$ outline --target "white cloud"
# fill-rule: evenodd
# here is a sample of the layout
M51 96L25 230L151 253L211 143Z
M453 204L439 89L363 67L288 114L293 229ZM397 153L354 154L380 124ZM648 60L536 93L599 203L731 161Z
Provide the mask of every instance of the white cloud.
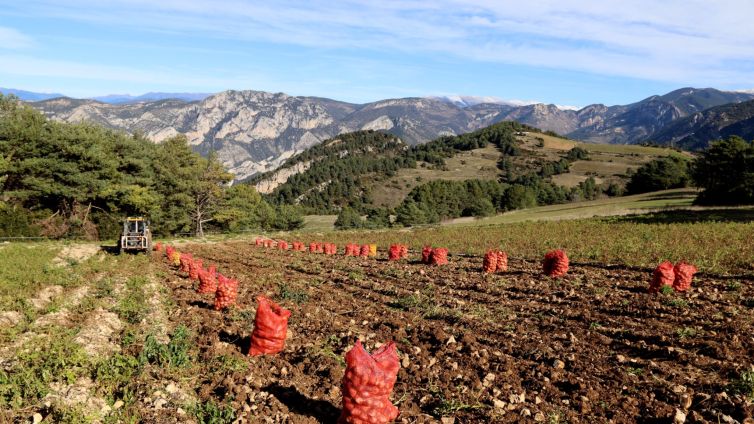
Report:
M22 55L6 55L0 54L0 63L3 63L0 73L7 75L66 78L87 81L95 80L102 81L110 81L180 88L189 90L206 87L220 88L229 83L244 86L252 86L260 81L249 76L243 77L231 75L226 77L191 74L187 75L168 70L154 69L141 69L119 66L111 66L70 61L41 59ZM102 93L78 93L82 95L102 95Z
M687 84L730 86L747 86L754 83L754 33L749 21L754 14L754 4L749 0L624 0L543 0L524 2L509 0L441 0L429 1L397 0L295 1L257 2L237 0L202 1L198 0L70 0L66 1L26 0L15 12L101 24L127 26L146 31L208 35L220 38L281 43L317 48L399 51L483 62L526 65Z
M0 26L0 49L22 49L31 47L34 44L32 39L24 34L12 28L4 27Z

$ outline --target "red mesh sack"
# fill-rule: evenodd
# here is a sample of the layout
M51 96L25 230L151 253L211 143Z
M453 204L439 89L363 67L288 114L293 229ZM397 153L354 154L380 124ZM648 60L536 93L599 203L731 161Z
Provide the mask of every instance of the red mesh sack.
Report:
M255 325L251 337L251 344L249 352L250 356L265 354L275 354L281 352L284 348L287 331L288 320L291 314L291 312L276 304L264 296L257 296L258 305L255 318Z
M400 247L400 254L401 258L408 258L408 246L406 245L399 245Z
M190 270L190 266L193 261L192 255L188 253L181 253L180 256L180 270L183 272L189 272Z
M337 245L333 243L329 243L329 255L333 255L337 254Z
M357 256L359 252L354 249L359 247L352 243L348 243L345 247L344 255L347 256Z
M507 253L503 251L498 251L497 254L497 264L496 271L499 272L506 272L508 269L508 260Z
M255 241L255 246L259 247L263 245L263 240L260 238L256 238Z
M270 248L274 246L274 240L269 239L264 241L264 247L266 248Z
M367 244L360 246L360 256L363 257L369 257L370 255L370 248L368 244Z
M392 261L401 259L401 249L399 245L391 245L388 252L388 259Z
M486 273L493 273L497 271L497 263L498 257L497 252L490 250L485 255L483 261L483 271Z
M189 265L189 278L193 280L197 280L199 275L199 271L203 269L203 267L202 260L198 259L194 259Z
M162 251L162 243L160 242L158 242L153 245L153 251L157 251L158 252Z
M292 242L292 250L295 251L302 251L304 250L304 246L303 243L299 242Z
M431 264L437 266L442 265L446 265L448 262L447 257L448 249L444 248L434 248L430 256L430 260Z
M566 253L562 250L558 249L558 250L551 251L546 254L543 261L543 272L550 277L559 278L565 275L568 270L569 261Z
M425 264L429 264L432 252L432 247L428 246L424 246L422 250L422 257L421 262Z
M215 267L211 266L208 270L200 270L198 275L200 283L196 293L202 294L211 293L216 293L218 285L216 275Z
M278 242L278 248L281 250L287 250L288 248L289 247L287 242L282 240Z
M309 252L312 253L316 253L317 247L316 248L316 243L312 242L309 245Z
M672 284L673 288L677 291L682 292L687 291L690 287L692 282L693 276L698 270L695 266L682 261L675 265L674 270L674 280Z
M217 280L218 282L214 306L214 310L221 310L235 304L238 290L238 280L230 279L218 273Z
M165 248L165 256L168 258L170 258L173 253L175 252L175 248L173 246L167 245Z
M669 261L665 261L658 265L653 272L653 277L648 290L649 293L656 293L660 291L662 287L666 285L671 286L673 285L675 278L675 274L673 264Z
M341 388L343 402L343 407L338 424L385 424L393 421L399 414L399 410L390 401L389 397L395 384L400 366L395 344L391 342L383 346L370 355L363 347L359 340L345 356L346 362L346 369Z

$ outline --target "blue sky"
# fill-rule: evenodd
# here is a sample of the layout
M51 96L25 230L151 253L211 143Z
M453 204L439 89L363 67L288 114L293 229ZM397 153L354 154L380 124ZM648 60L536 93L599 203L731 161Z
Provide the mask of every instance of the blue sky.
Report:
M754 28L749 22L754 13L754 3L748 0L584 1L540 1L472 0L292 1L258 2L235 0L25 0L0 2L0 87L59 93L81 97L118 93L139 94L150 91L185 92L214 92L230 89L249 89L328 97L357 103L396 97L442 95L470 95L581 106L592 103L625 104L685 86L712 87L729 90L754 89Z

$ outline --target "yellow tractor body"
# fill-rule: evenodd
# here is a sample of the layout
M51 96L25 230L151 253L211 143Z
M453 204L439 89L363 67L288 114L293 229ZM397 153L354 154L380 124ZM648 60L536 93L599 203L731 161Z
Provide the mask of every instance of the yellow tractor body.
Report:
M119 247L121 251L131 251L135 252L144 251L150 251L152 247L152 236L149 227L149 221L142 217L128 217L123 224L123 230L120 239Z

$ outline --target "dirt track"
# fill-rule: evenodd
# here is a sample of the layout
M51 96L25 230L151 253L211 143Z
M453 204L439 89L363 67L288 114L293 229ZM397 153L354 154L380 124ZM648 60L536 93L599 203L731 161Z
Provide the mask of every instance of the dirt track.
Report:
M185 245L181 249L218 266L220 271L241 281L238 309L223 313L211 310L211 298L194 293L195 283L171 270L165 280L180 311L169 319L187 324L197 333L203 359L247 353L257 294L265 293L293 311L286 350L278 356L250 358L250 371L219 380L210 375L197 376L195 383L202 399L233 399L231 405L251 422L260 422L264 416L275 422L335 422L340 405L339 385L344 371L342 356L359 337L370 351L380 342L396 340L403 364L392 398L401 411L398 422L436 422L442 417L455 417L456 422L612 422L616 423L671 422L680 412L687 415L686 422L753 422L754 405L731 389L731 382L754 365L754 280L697 279L690 294L647 295L648 272L575 265L562 281L541 276L538 263L512 259L508 273L491 276L481 274L481 258L451 257L449 266L434 268L412 262L387 262L383 254L377 259L348 258L261 248L238 242L207 245Z

